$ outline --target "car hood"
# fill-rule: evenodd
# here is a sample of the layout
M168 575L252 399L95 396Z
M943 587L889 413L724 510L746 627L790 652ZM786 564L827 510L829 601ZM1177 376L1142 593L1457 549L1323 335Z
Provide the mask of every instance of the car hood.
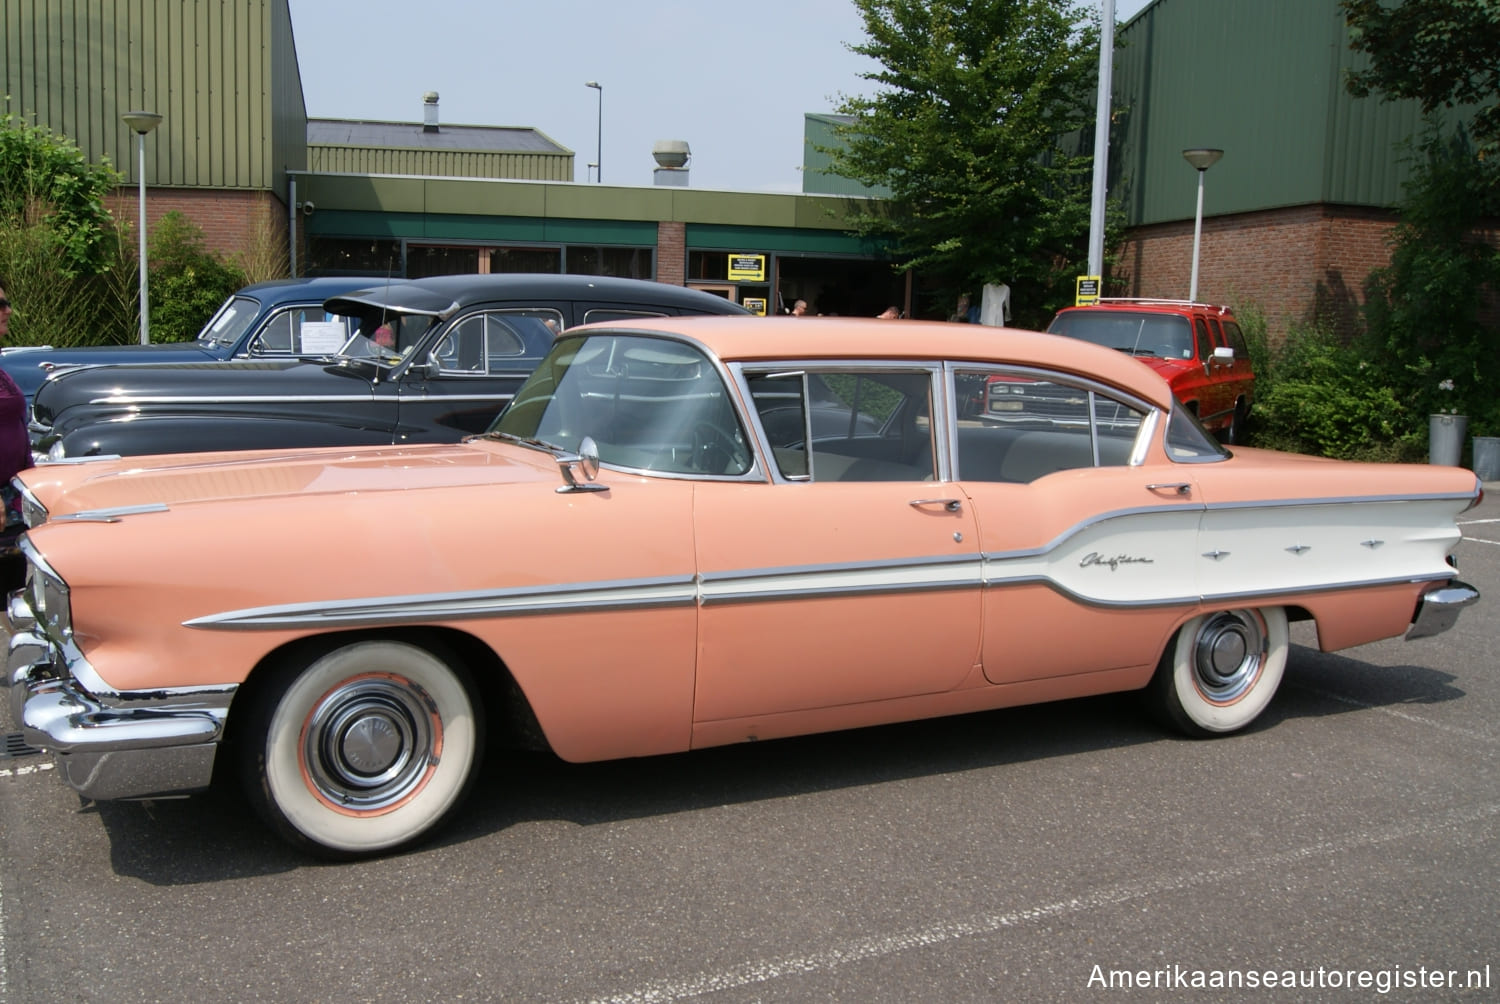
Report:
M345 496L375 492L410 492L426 489L547 481L562 484L554 459L545 452L489 441L405 447L350 447L308 450L169 455L63 464L44 464L21 474L29 493L47 510L48 518L105 519L135 511L234 501L263 502L288 496Z
M98 345L55 348L13 348L0 353L0 364L12 377L20 388L30 396L52 372L65 367L106 364L200 362L212 361L216 358L196 342L137 345Z
M88 403L127 407L131 402L149 399L158 404L170 398L212 399L216 398L315 393L312 388L335 388L346 393L350 379L369 384L381 370L374 365L357 362L335 363L330 360L289 360L197 362L116 365L70 370L55 374L36 393L33 416L36 421L49 424L74 405Z

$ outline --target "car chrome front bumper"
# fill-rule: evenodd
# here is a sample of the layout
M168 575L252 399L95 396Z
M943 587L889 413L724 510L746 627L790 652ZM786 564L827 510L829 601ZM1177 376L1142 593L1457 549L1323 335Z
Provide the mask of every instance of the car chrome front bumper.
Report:
M1476 588L1455 579L1435 584L1419 598L1412 622L1405 636L1406 641L1433 636L1445 632L1454 625L1461 610L1477 601L1481 597Z
M27 744L51 751L66 782L86 798L100 800L180 796L205 789L211 780L214 760L234 687L144 693L91 693L78 678L98 679L81 656L69 660L60 647L38 633L19 595L13 595L2 619L10 637L3 683L9 687L11 713Z

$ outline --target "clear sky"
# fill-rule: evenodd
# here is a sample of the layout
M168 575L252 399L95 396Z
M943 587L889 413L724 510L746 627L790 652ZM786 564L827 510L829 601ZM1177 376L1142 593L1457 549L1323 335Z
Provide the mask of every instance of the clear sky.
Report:
M748 4L720 4L705 0L302 0L289 0L307 113L314 118L421 122L424 92L440 93L440 120L450 124L533 127L575 153L575 181L594 180L586 165L594 162L602 118L602 182L643 187L652 183L652 145L660 139L686 140L691 146L690 183L693 188L800 192L804 113L832 111L842 95L869 93L862 75L877 66L847 49L864 38L860 15L851 0L761 0ZM1116 0L1117 22L1134 15L1149 0ZM602 116L599 92L584 86L590 79L602 85Z

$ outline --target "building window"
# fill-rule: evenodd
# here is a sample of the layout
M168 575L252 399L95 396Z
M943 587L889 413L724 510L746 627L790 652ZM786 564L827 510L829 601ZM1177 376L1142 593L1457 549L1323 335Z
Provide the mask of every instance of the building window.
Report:
M363 238L318 238L309 239L309 257L306 273L317 275L388 275L399 276L404 274L400 242L393 239Z

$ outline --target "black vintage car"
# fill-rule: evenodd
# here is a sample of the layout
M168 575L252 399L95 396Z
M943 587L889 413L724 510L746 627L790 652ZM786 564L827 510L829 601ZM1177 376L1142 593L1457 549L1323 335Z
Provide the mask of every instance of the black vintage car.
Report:
M549 349L555 333L578 324L686 314L745 314L745 309L712 294L657 282L581 275L496 274L434 277L373 287L332 297L323 305L329 313L352 319L356 332L335 355L320 359L97 366L55 372L36 393L30 427L35 453L54 460L87 456L446 441L483 431Z

